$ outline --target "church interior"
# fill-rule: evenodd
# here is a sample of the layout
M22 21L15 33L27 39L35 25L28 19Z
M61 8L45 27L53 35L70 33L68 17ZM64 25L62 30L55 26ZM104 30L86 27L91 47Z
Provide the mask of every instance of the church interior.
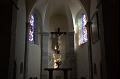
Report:
M119 45L118 47L119 41L118 33L119 19L119 0L0 0L1 18L1 23L0 21L1 29L1 44L0 67L0 79L120 79L119 72Z

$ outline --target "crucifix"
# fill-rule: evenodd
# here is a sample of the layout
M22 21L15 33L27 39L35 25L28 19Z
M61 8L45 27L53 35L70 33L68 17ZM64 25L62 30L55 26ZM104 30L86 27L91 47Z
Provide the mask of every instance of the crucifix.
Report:
M53 55L54 64L54 68L59 68L59 67L61 63L61 56L59 48L58 40L59 36L64 35L62 34L66 34L66 32L60 32L60 27L59 29L58 27L57 32L51 32L52 36L54 33L55 37L54 39L56 40L51 39L53 40L52 45L53 43L53 48L55 52Z
M60 32L60 28L58 26L57 32L51 32L52 35L55 34L57 43L56 44L56 48L55 46L56 53L60 54L58 53L61 52L57 49L59 49L58 40L59 36L64 35L62 34L66 34L66 32Z
M63 34L66 34L66 32L60 32L60 28L58 26L57 32L51 32L51 34L54 34L58 37Z

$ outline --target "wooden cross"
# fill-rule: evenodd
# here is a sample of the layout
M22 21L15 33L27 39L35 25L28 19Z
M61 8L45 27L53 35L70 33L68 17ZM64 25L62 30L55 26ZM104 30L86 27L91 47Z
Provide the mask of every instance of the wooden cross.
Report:
M51 34L54 34L58 37L63 34L66 34L66 32L60 32L60 29L59 26L57 32L51 32Z
M55 34L57 37L57 41L55 53L59 54L61 52L57 49L59 49L58 41L58 37L63 34L66 34L66 32L60 32L60 29L59 26L57 32L51 32L51 34Z

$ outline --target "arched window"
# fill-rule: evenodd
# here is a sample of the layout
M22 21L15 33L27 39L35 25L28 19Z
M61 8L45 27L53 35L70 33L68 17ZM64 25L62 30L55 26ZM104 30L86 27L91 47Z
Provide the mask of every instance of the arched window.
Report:
M29 17L29 33L28 31L29 36L27 37L29 37L29 41L32 42L34 42L34 17L35 16L31 15Z
M38 44L38 24L37 26L38 22L37 17L36 18L37 14L35 12L33 15L32 13L29 17L29 27L28 31L29 29L28 34L29 42L34 44Z
M77 20L77 29L79 30L78 33L78 45L81 45L87 42L88 41L87 34L87 30L86 26L87 22L87 17L85 13L82 13L78 15Z

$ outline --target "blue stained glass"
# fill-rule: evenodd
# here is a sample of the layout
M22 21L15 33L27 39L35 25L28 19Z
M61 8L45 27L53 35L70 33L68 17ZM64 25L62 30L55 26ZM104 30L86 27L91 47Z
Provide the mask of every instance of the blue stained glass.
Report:
M29 41L32 41L30 42L34 41L34 16L32 15L30 15L29 21L30 25L29 30Z
M32 14L30 17L30 22L31 26L34 26L34 18Z
M82 33L80 41L81 39L81 43L79 44L82 44L86 42L87 42L88 38L87 40L87 30L85 26L87 22L86 15L84 13L82 16L82 27L81 31Z

